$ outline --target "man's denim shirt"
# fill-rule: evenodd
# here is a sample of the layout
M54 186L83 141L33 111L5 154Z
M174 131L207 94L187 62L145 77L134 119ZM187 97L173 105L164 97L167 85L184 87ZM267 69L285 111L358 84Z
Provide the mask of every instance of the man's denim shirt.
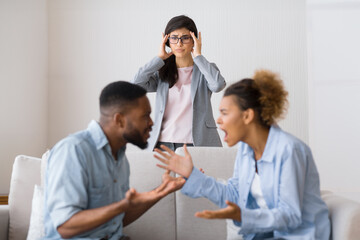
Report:
M118 151L117 161L113 158L108 140L99 124L95 121L91 121L87 129L71 135L57 143L51 151L48 160L46 173L45 188L44 224L45 228L45 239L62 239L56 229L78 212L88 209L92 209L104 206L119 201L125 197L125 193L129 188L129 164L125 154L125 147ZM105 237L109 239L119 239L122 235L124 213L117 216L110 221L92 230L76 236L76 238L87 239L99 239Z

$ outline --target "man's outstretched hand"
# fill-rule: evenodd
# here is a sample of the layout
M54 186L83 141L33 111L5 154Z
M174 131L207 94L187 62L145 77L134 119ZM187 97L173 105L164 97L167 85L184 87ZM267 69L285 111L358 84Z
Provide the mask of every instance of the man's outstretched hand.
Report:
M170 171L168 170L163 174L162 179L162 184L153 190L148 192L138 193L134 188L132 188L126 192L126 196L125 197L128 202L130 208L131 207L137 207L143 204L145 204L160 200L160 199L173 192L182 188L182 187L185 183L185 179L181 177L174 177L170 176Z
M170 171L166 171L162 177L162 181L161 185L154 189L148 192L139 193L136 190L132 188L126 192L125 198L120 202L124 202L125 214L123 222L125 226L131 223L137 219L157 202L168 194L173 192L181 188L185 184L185 179L181 177L177 178L170 176Z
M173 192L178 190L182 188L186 181L185 180L183 177L174 177L170 176L170 170L166 170L162 177L162 184L156 189L158 192L166 195Z

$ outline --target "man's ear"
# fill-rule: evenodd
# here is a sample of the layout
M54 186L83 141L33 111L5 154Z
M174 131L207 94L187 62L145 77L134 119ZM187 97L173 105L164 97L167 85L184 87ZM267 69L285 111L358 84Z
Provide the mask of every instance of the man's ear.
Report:
M115 125L120 127L123 128L125 127L126 118L125 118L124 114L118 112L114 114L113 119Z
M255 113L253 109L250 108L244 111L243 112L243 116L244 122L245 124L249 124L253 121L255 117Z

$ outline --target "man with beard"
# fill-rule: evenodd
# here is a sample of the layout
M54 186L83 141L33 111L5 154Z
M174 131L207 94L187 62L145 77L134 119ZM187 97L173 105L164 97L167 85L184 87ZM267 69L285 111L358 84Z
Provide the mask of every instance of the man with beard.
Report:
M122 233L123 227L134 221L157 202L168 194L181 188L185 181L183 178L176 178L170 177L169 172L165 172L162 178L163 182L160 186L149 192L139 193L134 189L129 189L129 164L125 155L126 144L131 143L143 149L147 147L147 141L153 123L150 117L151 109L145 90L137 85L122 81L118 81L107 85L102 91L100 97L100 122L92 121L86 130L71 135L56 144L50 153L46 170L44 220L45 230L45 239L77 238L75 239L120 239L125 238Z

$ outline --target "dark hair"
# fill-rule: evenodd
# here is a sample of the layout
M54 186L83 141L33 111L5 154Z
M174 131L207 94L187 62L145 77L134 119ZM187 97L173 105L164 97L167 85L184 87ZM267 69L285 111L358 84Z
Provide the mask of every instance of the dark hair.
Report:
M270 126L283 117L286 112L288 104L287 97L288 93L284 88L282 80L275 73L265 70L259 70L255 72L253 79L247 78L237 82L228 87L225 91L224 96L234 95L237 104L241 110L253 109L258 117L260 124L266 126Z
M99 100L100 104L100 110L110 107L116 107L127 108L137 103L137 99L142 97L146 95L146 90L139 86L125 81L117 81L109 84L102 90Z
M173 17L168 23L165 29L164 33L165 35L169 34L174 31L181 28L185 28L189 30L194 33L197 38L198 34L196 26L193 20L190 18L184 15L180 15L180 16ZM176 82L178 78L178 73L175 60L175 55L172 55L164 61L165 65L159 70L159 75L161 80L169 83L169 87L171 88ZM169 41L167 41L166 45L169 46Z

